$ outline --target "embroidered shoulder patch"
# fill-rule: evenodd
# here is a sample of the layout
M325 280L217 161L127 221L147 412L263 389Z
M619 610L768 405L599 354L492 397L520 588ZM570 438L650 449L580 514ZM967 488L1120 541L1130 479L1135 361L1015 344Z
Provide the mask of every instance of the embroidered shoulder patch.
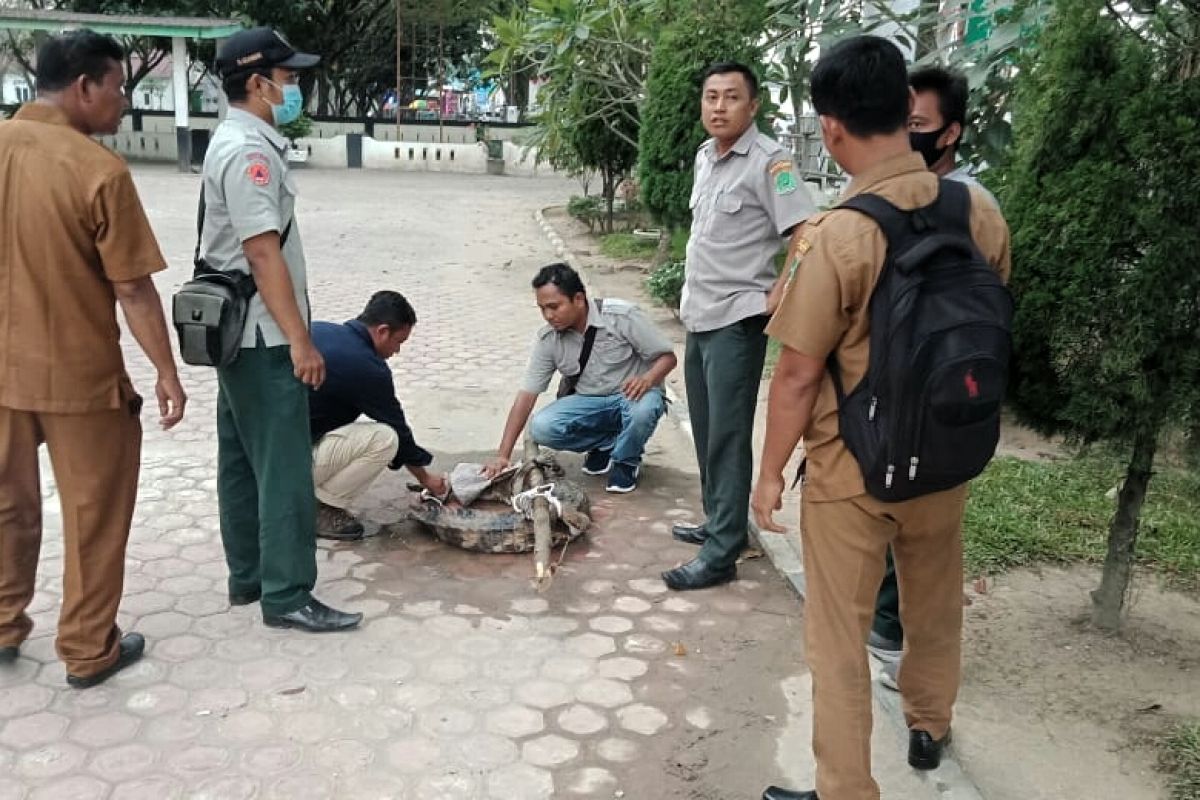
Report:
M251 162L247 169L246 174L253 183L258 186L267 186L270 182L271 178L269 165L264 161L256 161Z

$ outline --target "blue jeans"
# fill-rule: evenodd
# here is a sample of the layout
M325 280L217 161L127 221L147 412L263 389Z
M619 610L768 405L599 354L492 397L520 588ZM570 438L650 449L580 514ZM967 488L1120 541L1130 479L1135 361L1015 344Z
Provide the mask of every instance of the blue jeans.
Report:
M623 395L593 396L572 395L558 400L535 415L529 424L534 440L541 445L556 450L583 452L595 449L611 450L613 462L634 466L640 465L646 444L667 407L662 388L653 388L637 401L631 401Z

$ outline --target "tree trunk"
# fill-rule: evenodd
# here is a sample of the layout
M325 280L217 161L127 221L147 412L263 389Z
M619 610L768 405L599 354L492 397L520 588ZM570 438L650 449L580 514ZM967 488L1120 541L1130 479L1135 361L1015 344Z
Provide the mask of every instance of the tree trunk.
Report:
M1092 623L1106 632L1119 630L1125 601L1134 568L1136 543L1139 531L1140 516L1152 470L1157 443L1158 425L1152 425L1143 429L1136 435L1131 458L1123 485L1119 493L1116 512L1110 524L1107 553L1100 587L1092 593L1093 607Z
M605 206L605 215L601 230L605 233L612 233L614 229L614 206L617 181L615 173L605 166L602 170L602 190Z
M673 230L668 226L664 225L660 230L659 237L652 267L657 268L667 263L671 257L671 243Z

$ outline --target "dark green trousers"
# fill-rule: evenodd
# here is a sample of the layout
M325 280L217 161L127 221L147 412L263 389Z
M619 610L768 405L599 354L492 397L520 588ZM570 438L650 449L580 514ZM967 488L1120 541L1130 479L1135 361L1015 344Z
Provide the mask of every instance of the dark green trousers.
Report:
M899 608L899 591L894 561L891 547L889 545L886 556L886 571L877 597L873 628L878 635L899 643L903 643L903 630L900 619Z
M768 318L760 315L713 331L688 334L685 357L685 376L689 409L700 472L707 539L698 556L710 566L719 569L734 565L747 542L749 505L753 468L752 444L755 412L767 345L764 331Z
M229 572L229 592L249 593L261 590L262 613L275 616L298 609L309 601L317 573L315 554L315 505L307 387L294 377L288 346L244 348L233 364L218 370L219 388L217 411L218 451L218 490L221 531Z

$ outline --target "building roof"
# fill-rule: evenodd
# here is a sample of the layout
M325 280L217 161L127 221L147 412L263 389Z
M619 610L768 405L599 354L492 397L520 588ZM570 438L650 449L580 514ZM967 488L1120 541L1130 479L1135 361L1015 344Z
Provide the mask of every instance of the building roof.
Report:
M82 28L89 28L99 33L123 35L178 37L194 39L218 39L227 37L243 29L242 23L232 19L135 15L79 13L50 10L0 8L0 29L59 31Z

